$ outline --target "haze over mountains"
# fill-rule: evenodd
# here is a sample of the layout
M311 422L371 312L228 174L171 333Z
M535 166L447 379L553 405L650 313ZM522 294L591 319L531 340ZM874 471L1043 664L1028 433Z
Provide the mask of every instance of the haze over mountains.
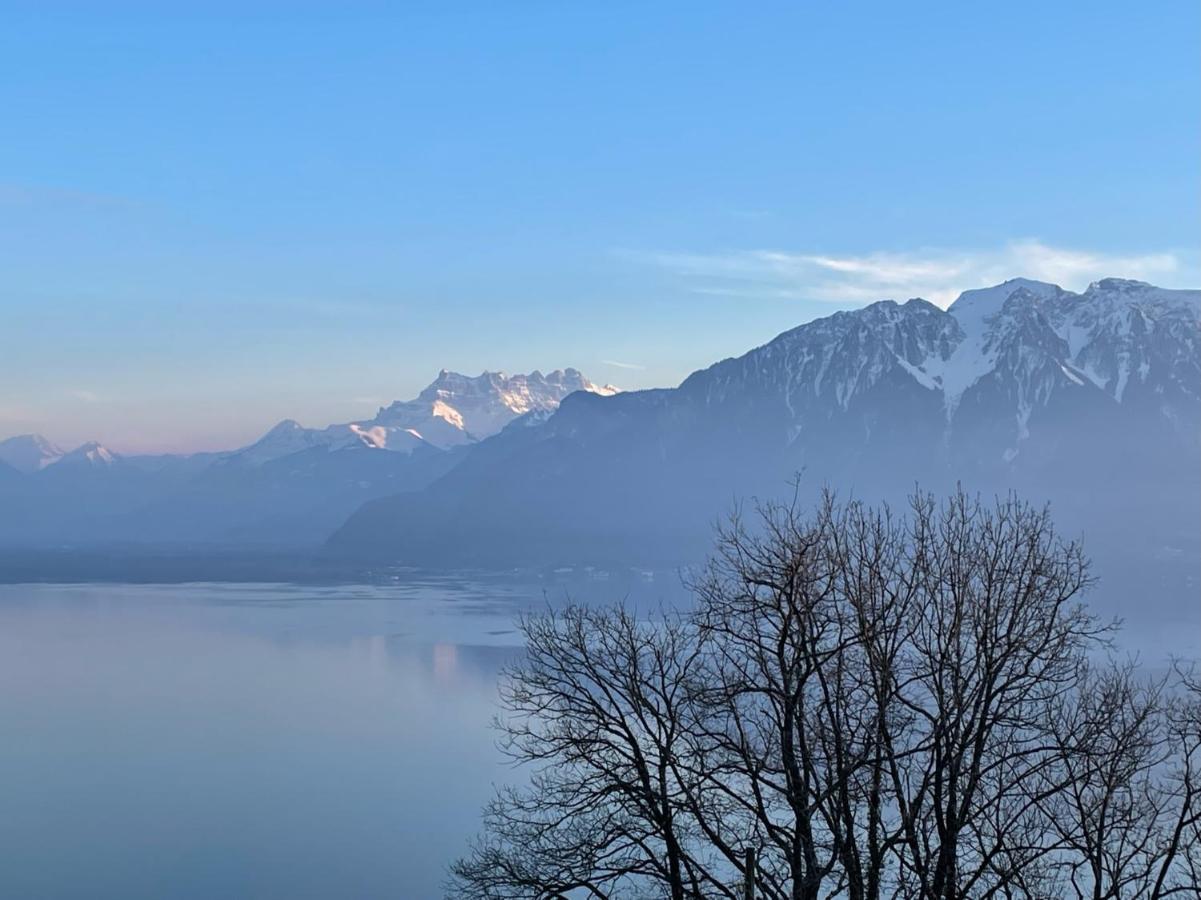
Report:
M515 418L528 413L553 411L567 394L582 390L608 396L618 391L613 385L596 386L575 369L557 370L545 375L538 371L510 376L497 372L485 372L474 378L445 370L412 401L398 401L380 409L373 419L316 429L306 428L289 419L282 421L257 442L231 455L242 462L264 462L315 447L337 450L362 447L408 453L424 445L446 450L470 444L495 434Z
M1077 294L1046 283L1018 279L964 294L945 311L923 300L885 301L804 324L745 354L696 372L675 388L622 393L594 385L575 370L513 377L488 372L474 379L444 371L418 398L384 407L372 419L313 430L287 420L241 451L185 457L120 457L94 445L67 454L33 436L0 443L9 476L0 479L0 535L6 543L126 541L248 543L319 547L333 556L384 563L439 567L598 564L654 565L696 559L711 542L713 522L738 498L780 496L798 472L803 495L826 485L868 499L900 500L916 484L942 491L959 482L974 492L1018 490L1035 501L1052 500L1057 521L1085 532L1093 546L1198 570L1201 533L1201 293L1108 278Z
M476 448L457 468L419 493L377 500L357 512L330 540L336 550L413 563L452 565L693 558L709 544L712 522L738 498L778 496L793 473L802 472L805 492L826 484L861 497L900 500L917 482L935 490L962 484L984 492L1018 489L1036 500L1054 500L1056 516L1070 528L1087 526L1096 539L1148 549L1196 552L1201 473L1201 292L1163 290L1141 283L1108 278L1079 295L1051 285L1017 279L992 288L964 293L946 312L922 300L878 303L802 325L751 351L693 374L677 388L627 393L607 398L575 393L539 427L507 430Z
M83 545L119 542L189 542L289 546L318 544L360 504L373 497L419 487L451 468L466 447L490 436L518 417L548 414L569 392L591 391L608 397L618 389L593 384L575 369L512 375L488 371L475 378L444 370L417 398L383 407L373 419L316 429L285 419L252 444L234 451L183 456L121 456L93 442L66 453L39 435L22 435L0 442L0 463L21 477L0 478L0 538L11 544L65 543Z
M19 472L27 474L40 470L62 458L64 454L63 450L40 435L31 435L16 436L0 442L0 464L6 465Z

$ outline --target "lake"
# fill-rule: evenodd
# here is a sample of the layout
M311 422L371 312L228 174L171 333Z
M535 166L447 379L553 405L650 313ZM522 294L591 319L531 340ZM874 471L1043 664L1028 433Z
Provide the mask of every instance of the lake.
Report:
M494 783L521 779L498 755L489 722L495 711L497 670L521 654L513 620L519 612L572 598L588 603L628 598L636 605L682 602L675 575L612 577L596 572L535 579L408 578L385 585L182 584L0 585L0 897L27 900L190 898L430 898L439 896L448 863L464 850ZM1097 610L1129 619L1122 645L1153 665L1171 651L1197 657L1196 607L1147 612L1147 591L1121 590Z
M440 579L385 586L311 587L254 584L120 585L0 585L0 896L18 898L170 898L437 897L448 863L463 850L494 783L519 777L499 756L489 724L495 708L497 669L520 653L512 619L521 610L563 598L563 586ZM629 589L592 580L594 595L619 598Z

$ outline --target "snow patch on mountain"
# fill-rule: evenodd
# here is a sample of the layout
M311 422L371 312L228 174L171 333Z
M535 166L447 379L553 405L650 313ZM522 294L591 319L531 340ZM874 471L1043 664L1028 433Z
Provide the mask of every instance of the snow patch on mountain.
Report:
M1112 278L1093 283L1082 295L1070 295L1063 308L1054 311L1058 329L1068 342L1073 367L1120 402L1131 385L1145 385L1158 376L1168 383L1157 384L1158 390L1191 390L1198 373L1198 331L1201 326L1201 291L1166 290L1139 281Z
M64 456L65 451L39 434L26 434L11 437L0 442L0 461L25 474L35 472L55 463Z
M1024 430L1031 406L1045 402L1053 385L1045 376L1056 373L1075 386L1094 385L1121 403L1130 382L1144 383L1157 371L1181 390L1196 383L1197 335L1201 312L1201 292L1163 289L1124 279L1104 279L1078 295L1049 283L1017 278L993 287L964 292L945 313L953 322L947 327L951 350L944 345L929 348L919 360L894 346L895 363L922 387L941 392L949 422L965 392L1001 367L1018 388L1019 427ZM866 358L860 360L853 379L839 383L834 392L844 409L866 373L879 375ZM896 323L874 305L856 314L870 328L874 319L895 333ZM823 364L812 383L818 393L827 371ZM822 332L818 322L801 328ZM905 310L892 304L891 311Z
M552 412L568 394L581 390L607 396L619 392L613 385L595 385L574 368L509 376L502 372L484 372L476 378L445 370L413 400L396 402L380 409L372 420L332 425L322 429L306 428L293 420L283 420L257 442L229 455L228 460L254 465L319 446L331 451L362 448L411 454L424 445L443 450L475 442L494 435L515 419L535 412Z
M993 287L965 292L946 311L918 298L901 304L888 300L809 322L738 358L723 361L686 379L680 391L708 406L767 410L775 402L782 413L777 432L788 446L850 413L868 435L882 396L903 404L906 383L934 394L941 408L946 441L957 427L966 398L971 397L973 429L986 422L1009 423L1007 438L997 432L990 440L1004 441L995 452L1011 461L1029 434L1034 413L1052 405L1061 392L1102 392L1117 404L1148 403L1188 436L1191 409L1201 391L1201 292L1160 289L1138 282L1106 278L1079 295L1048 283L1018 278Z
M391 428L401 427L417 434L433 445L444 449L484 439L497 433L516 418L536 410L554 410L567 395L581 390L608 396L618 391L611 385L597 386L575 369L570 368L543 374L539 371L509 376L502 372L485 372L475 378L445 370L414 400L396 402L380 410L373 422Z
M995 369L1004 340L1006 323L998 320L1009 298L1020 290L1035 299L1050 299L1062 290L1054 285L1022 278L1015 278L994 287L963 292L948 310L958 326L962 338L946 360L931 359L925 367L942 389L948 416L952 415L963 393L982 377Z
M95 441L90 441L65 454L54 464L58 467L65 468L69 466L84 466L94 468L107 468L112 466L118 461L119 457L107 448Z

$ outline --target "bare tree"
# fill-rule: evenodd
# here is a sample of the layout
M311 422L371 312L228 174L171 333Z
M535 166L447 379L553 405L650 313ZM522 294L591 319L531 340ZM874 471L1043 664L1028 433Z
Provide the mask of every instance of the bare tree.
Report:
M1194 669L1178 664L1175 669L1175 681L1166 714L1168 752L1167 771L1158 790L1167 797L1166 827L1157 845L1155 880L1148 895L1153 900L1174 896L1201 897L1201 682Z
M653 625L638 622L626 609L599 610L573 607L525 619L521 625L528 646L525 661L502 678L502 704L507 714L499 723L504 749L514 760L534 767L528 789L502 792L485 812L486 836L452 869L452 893L475 898L555 897L574 892L598 898L615 896L632 885L656 885L673 900L730 892L713 878L706 860L693 849L689 820L679 815L684 789L676 762L686 737L681 710L700 648L689 623L665 617Z
M902 729L888 729L885 736L893 792L904 832L898 856L909 892L930 900L1018 893L1040 894L1046 854L1053 850L1039 806L1045 773L1054 765L1058 752L1049 737L1049 712L1056 700L1074 691L1083 655L1109 631L1095 622L1078 603L1079 593L1089 585L1088 565L1079 544L1059 539L1045 510L1037 510L1012 497L987 505L960 492L938 508L929 496L916 496L907 528L907 560L901 576L912 589L908 635L897 675L897 700L913 717Z
M1056 858L1063 875L1063 895L1094 900L1196 896L1201 889L1197 864L1200 813L1198 771L1201 753L1198 685L1189 672L1178 669L1172 678L1141 679L1133 662L1098 668L1084 665L1076 692L1056 706L1054 731L1060 751L1057 776L1064 789L1048 794L1049 821L1061 844Z
M1201 824L1201 689L1190 675L1176 688L1141 682L1131 666L1097 669L1086 662L1110 638L1114 625L1096 622L1077 602L1091 581L1082 548L1057 536L1048 514L1010 497L986 504L960 492L942 503L918 493L904 516L826 495L809 515L792 504L764 504L749 525L737 515L721 530L712 562L692 580L696 609L641 622L625 609L549 612L523 621L529 656L504 679L503 747L533 771L527 788L503 791L485 812L485 834L453 869L453 893L486 898L589 896L738 897L743 880L770 900L921 898L1167 897L1196 891Z
M1077 692L1057 703L1052 727L1060 756L1051 779L1061 779L1068 785L1064 791L1048 791L1049 820L1065 851L1060 857L1066 880L1065 894L1097 900L1144 894L1154 874L1157 837L1166 808L1166 798L1158 788L1154 771L1167 760L1166 738L1158 685L1140 685L1132 664L1098 670L1082 666Z
M890 706L892 682L876 677L891 665L904 627L898 612L906 600L893 592L895 571L902 561L902 535L885 511L873 513L856 504L841 508L827 495L811 518L801 517L795 504L761 506L756 531L748 530L737 516L719 534L717 555L693 586L698 599L697 622L708 640L699 734L706 781L740 814L732 820L762 845L758 876L761 892L767 897L814 898L840 890L853 898L877 896L889 861L884 848L895 835L884 805L883 720L900 712ZM707 833L720 827L699 817Z

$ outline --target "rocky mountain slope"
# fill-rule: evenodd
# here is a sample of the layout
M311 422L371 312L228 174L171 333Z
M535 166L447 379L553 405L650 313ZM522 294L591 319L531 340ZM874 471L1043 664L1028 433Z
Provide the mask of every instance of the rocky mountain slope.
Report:
M958 482L985 492L1018 489L1035 499L1052 499L1068 527L1086 523L1110 537L1170 546L1197 539L1196 500L1201 483L1201 292L1165 290L1137 282L1106 278L1079 295L1045 283L1016 279L992 288L966 292L946 311L917 298L902 304L886 301L804 324L745 354L695 373L674 389L603 396L575 393L540 425L505 431L474 448L459 466L421 492L370 502L331 538L331 551L420 564L495 565L569 561L662 561L692 558L708 545L712 523L740 496L778 496L798 471L804 492L827 484L862 497L900 499L916 483L941 490Z
M232 460L257 464L315 447L337 450L360 448L385 450L409 454L422 444L445 450L470 444L498 433L506 424L527 413L553 411L568 394L581 390L608 397L618 391L611 385L599 386L586 379L578 370L571 368L543 374L538 371L510 376L502 372L485 372L474 378L445 370L413 400L395 402L379 409L374 419L329 426L323 429L305 428L290 418L279 423L258 441L230 455Z
M20 472L28 474L40 470L62 458L64 451L40 435L27 434L11 437L0 442L0 462Z

